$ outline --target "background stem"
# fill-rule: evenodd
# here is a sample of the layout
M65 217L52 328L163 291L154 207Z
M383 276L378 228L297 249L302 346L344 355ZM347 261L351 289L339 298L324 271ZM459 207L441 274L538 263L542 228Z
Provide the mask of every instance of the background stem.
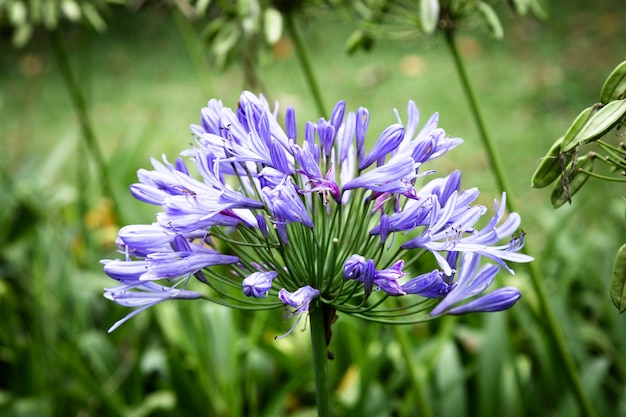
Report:
M541 308L541 314L546 319L542 322L548 335L558 350L558 355L568 376L568 380L580 407L588 417L595 417L595 411L582 385L581 379L572 356L568 349L563 335L549 303L547 293L544 287L537 260L528 264L528 269L532 284ZM464 63L455 42L453 30L444 31L447 45L454 61L455 67L461 82L463 91L468 101L472 115L479 131L479 135L488 154L491 169L500 189L506 192L507 196L506 202L508 210L516 212L512 189L508 183L504 168L486 128L474 90L466 71ZM524 251L532 253L527 243Z
M285 20L286 28L294 44L296 54L307 84L313 96L320 117L327 118L326 113L319 87L312 70L311 62L309 57L308 52L301 35L298 30L292 13L290 12L285 14Z
M56 60L66 88L70 98L71 103L79 123L82 137L97 167L99 174L105 193L111 200L113 213L117 221L121 221L119 210L113 190L106 162L96 140L89 116L85 99L81 89L72 70L67 52L61 35L58 29L49 32L53 54Z

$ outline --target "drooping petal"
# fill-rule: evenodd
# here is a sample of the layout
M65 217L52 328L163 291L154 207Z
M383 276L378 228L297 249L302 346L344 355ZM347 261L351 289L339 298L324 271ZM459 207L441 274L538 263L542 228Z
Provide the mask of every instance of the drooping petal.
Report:
M521 293L517 288L511 287L503 287L467 303L449 310L448 314L454 315L458 315L476 312L493 312L505 310L513 306L521 297Z

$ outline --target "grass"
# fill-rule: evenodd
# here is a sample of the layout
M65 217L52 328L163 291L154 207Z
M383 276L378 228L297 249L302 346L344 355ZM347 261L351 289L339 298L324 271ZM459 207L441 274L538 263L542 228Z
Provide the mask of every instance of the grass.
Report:
M11 416L122 415L313 415L314 397L307 352L308 335L297 332L277 343L272 338L286 329L278 310L252 315L194 302L163 305L140 315L109 336L104 331L126 311L101 298L101 288L111 285L98 266L98 259L114 256L113 241L117 228L79 131L45 34L40 33L26 50L14 51L5 37L0 42L0 134L4 151L0 157L3 174L0 216L0 313L4 320L0 336L0 412ZM509 21L506 42L497 43L477 34L464 35L460 42L491 132L507 168L527 234L540 259L551 300L598 415L626 414L626 341L621 318L609 303L608 288L612 256L623 241L623 201L613 188L591 181L570 207L552 211L548 192L528 187L537 161L582 108L595 101L604 78L623 57L623 27L610 22L624 13L608 3L589 12L565 4L549 22ZM523 269L501 280L521 287L524 297L520 305L507 313L444 320L400 329L409 338L415 378L410 375L395 330L342 316L334 328L332 375L338 415L415 416L415 390L422 390L434 415L528 415L573 416L579 413L561 372L554 368L555 354L541 328L536 301ZM96 135L110 167L123 224L152 221L154 209L135 202L127 192L138 168L149 166L149 158L166 154L171 161L190 140L187 125L198 122L200 108L213 95L234 106L244 82L242 71L236 66L221 74L208 66L199 74L182 35L186 27L163 10L147 8L136 14L118 11L104 37L68 27L62 32L88 99ZM461 167L465 185L479 185L484 205L499 196L443 43L434 38L399 42L380 40L374 52L345 56L342 44L352 30L336 16L320 16L301 29L314 52L315 69L327 107L343 98L351 109L361 105L371 109L373 133L394 120L393 107L403 116L409 98L417 102L424 118L438 110L447 133L464 138L467 142L438 167L443 173ZM318 118L289 44L284 42L285 54L266 61L257 69L270 98L297 106L299 121Z

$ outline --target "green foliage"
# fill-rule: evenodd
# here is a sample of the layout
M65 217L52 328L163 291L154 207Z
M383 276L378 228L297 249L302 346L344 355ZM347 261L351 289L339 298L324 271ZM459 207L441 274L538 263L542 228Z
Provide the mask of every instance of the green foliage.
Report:
M303 416L315 414L308 334L297 330L287 339L273 340L289 328L278 310L250 314L199 302L166 303L133 319L111 335L105 330L126 312L101 298L102 288L111 284L97 263L98 259L115 257L112 234L121 225L111 222L111 210L104 199L92 160L88 157L50 53L35 42L21 50L3 55L3 88L0 92L0 136L6 141L0 192L0 369L0 414L10 416L179 416L196 415ZM581 89L576 76L553 85L538 76L547 72L546 63L558 65L562 45L539 37L528 43L509 35L506 42L469 61L499 140L518 195L528 239L540 246L536 253L548 284L550 300L598 415L626 415L626 339L622 319L607 301L614 258L614 252L623 242L623 229L614 227L624 216L623 202L611 198L616 193L602 181L578 190L577 205L554 211L534 192L525 190L542 137L562 135L558 127L597 93ZM513 279L524 295L515 309L502 314L452 318L421 325L391 328L341 316L333 329L331 373L335 415L399 416L438 415L574 416L581 414L567 387L567 377L558 366L558 352L540 324L544 321L524 268ZM165 153L173 159L173 150L190 140L184 128L198 120L197 110L208 99L198 86L198 80L170 16L146 7L136 15L115 14L106 36L93 37L85 30L70 50L110 172L121 210L127 222L150 222L154 214L128 197L128 185L135 181L135 170L149 165L149 157ZM488 206L497 193L484 171L485 164L446 63L438 51L410 44L378 42L381 47L366 56L343 57L338 39L351 32L330 15L309 21L317 67L330 101L345 98L351 106L363 104L377 111L372 130L395 118L393 114L377 116L380 108L402 107L408 98L416 98L425 118L437 109L467 142L453 163L480 183ZM273 97L307 104L299 118L316 116L293 59L278 59L259 72ZM233 64L230 71L215 77L214 95L228 100L238 95L243 69ZM419 76L404 75L397 62L416 54L427 64ZM562 165L553 149L549 166L536 176L539 185L547 182ZM20 72L23 65L39 58L45 70L35 76ZM382 75L372 84L364 84L362 77L372 65ZM426 398L417 412L419 396ZM524 55L530 44L534 54ZM406 336L405 346L396 332Z
M513 12L520 16L526 15L529 11L538 18L547 18L547 6L544 0L519 0L510 2L494 1L459 0L421 0L417 2L413 1L372 0L354 2L356 11L362 18L361 28L356 31L350 36L346 45L346 49L350 54L359 49L370 50L374 46L373 37L383 38L406 39L424 35L433 36L440 32L466 31L478 29L489 34L495 39L501 40L504 36L504 31L502 20L497 11L504 2L508 6L512 5Z
M590 177L622 184L626 182L626 147L623 142L616 145L610 143L610 133L614 132L615 137L624 136L617 130L626 125L626 61L619 64L611 73L605 81L600 92L600 102L588 107L580 113L565 133L564 137L557 139L540 163L533 176L532 185L538 188L544 187L559 178L553 189L551 200L554 208L560 207L566 202L571 203L573 195L580 190ZM610 293L612 302L621 314L625 309L624 284L626 277L623 265L625 254L622 246L616 257ZM594 173L594 160L602 161L611 168L611 176ZM578 158L579 149L590 144L597 145L605 155L592 151L582 158Z
M14 46L19 47L25 46L31 38L36 27L43 27L47 30L53 30L58 27L62 19L75 23L81 23L91 27L99 32L104 32L106 25L103 15L107 13L111 4L125 4L127 0L2 0L0 4L0 27L7 25L13 29L12 41Z

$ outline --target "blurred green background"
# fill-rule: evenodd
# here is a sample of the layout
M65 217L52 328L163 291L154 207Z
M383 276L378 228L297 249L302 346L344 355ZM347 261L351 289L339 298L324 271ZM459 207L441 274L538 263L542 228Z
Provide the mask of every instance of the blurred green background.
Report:
M83 138L46 30L38 29L24 48L13 48L9 26L0 29L0 173L0 416L303 416L316 415L307 333L297 332L276 342L273 338L289 329L279 310L252 314L198 302L167 302L137 316L111 335L105 331L128 311L102 298L102 289L113 284L100 268L99 259L116 257L114 241L120 225L153 222L155 209L133 199L128 191L138 169L150 167L150 158L166 154L171 161L192 141L188 125L199 122L199 110L213 96L234 107L241 90L250 87L285 106L295 105L299 123L319 118L288 36L256 56L254 70L237 58L223 70L215 67L215 55L200 35L209 20L189 22L176 7L157 2L135 3L139 8L113 6L103 16L109 27L102 33L63 21L58 30L87 103L96 139L108 167L114 198L110 198ZM625 239L623 190L592 179L568 207L552 210L548 191L529 188L537 162L582 109L596 102L605 77L626 55L626 8L622 1L574 2L550 1L550 15L545 21L516 17L501 6L506 38L499 43L480 31L463 32L458 41L491 133L508 172L527 239L540 268L550 301L598 415L626 416L626 325L608 299L613 256ZM548 336L526 271L520 265L514 278L502 275L499 282L519 286L524 296L514 309L499 314L443 319L431 323L404 327L385 327L342 316L334 327L331 369L337 415L416 416L415 398L421 392L435 416L581 416ZM362 105L371 111L370 135L375 135L395 120L394 107L404 116L407 100L415 100L424 119L437 110L447 134L464 138L466 142L436 165L442 175L461 168L464 186L481 188L481 203L492 209L493 199L500 196L443 39L428 36L400 41L381 38L372 51L345 54L345 42L358 25L347 10L338 13L321 4L296 18L311 54L327 109L343 98L351 111ZM411 344L410 368L398 344L403 340Z

